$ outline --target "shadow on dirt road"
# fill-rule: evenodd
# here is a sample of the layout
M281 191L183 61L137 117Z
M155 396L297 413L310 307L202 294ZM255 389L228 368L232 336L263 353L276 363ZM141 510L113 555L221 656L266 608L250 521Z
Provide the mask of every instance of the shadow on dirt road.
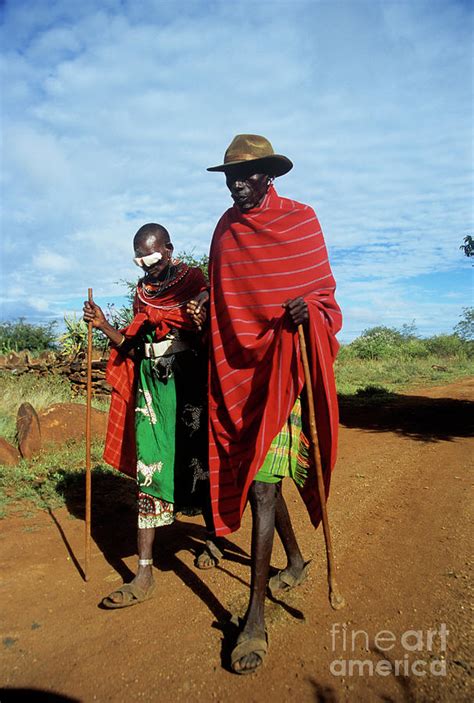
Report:
M125 583L133 579L134 574L123 560L137 553L136 541L137 527L136 498L136 485L133 480L118 473L96 471L92 469L92 539L107 561ZM189 569L179 557L179 552L189 552L195 556L201 551L206 535L204 524L200 525L188 522L184 515L184 521L177 520L173 525L157 529L154 548L154 566L163 572L173 571L186 586L202 600L218 622L226 621L231 616L199 576L199 571ZM84 520L84 507L85 499L83 474L72 475L68 474L59 489L64 496L69 513L80 520ZM227 562L237 562L244 565L251 565L248 555L229 540L222 538L222 545ZM72 560L80 574L84 578L83 570L78 560L53 512L49 511L52 520L56 526ZM229 572L232 577L241 580Z
M380 394L339 396L340 416L340 424L348 428L366 430L372 432L391 432L424 442L450 441L458 437L469 437L474 435L474 403L470 400L409 395L402 395L385 391Z

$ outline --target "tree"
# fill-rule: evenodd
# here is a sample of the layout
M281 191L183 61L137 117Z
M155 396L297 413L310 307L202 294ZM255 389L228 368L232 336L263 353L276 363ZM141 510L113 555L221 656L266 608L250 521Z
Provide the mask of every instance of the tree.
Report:
M454 328L454 333L458 335L462 339L465 341L470 341L474 340L474 307L467 307L463 309L460 321L456 325Z
M468 235L464 237L463 242L464 242L460 247L464 252L465 256L469 257L473 257L474 255L474 241L472 236Z
M55 321L39 324L26 322L25 317L21 317L16 320L0 322L0 353L5 354L15 351L27 350L38 352L54 349L56 345Z

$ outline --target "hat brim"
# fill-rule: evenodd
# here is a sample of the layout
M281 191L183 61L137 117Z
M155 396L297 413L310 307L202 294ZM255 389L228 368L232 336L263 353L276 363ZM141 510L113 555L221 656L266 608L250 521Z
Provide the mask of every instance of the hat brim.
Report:
M207 171L214 172L223 172L230 171L235 167L241 165L253 165L256 169L255 173L264 173L270 176L278 177L287 173L293 168L293 164L290 159L282 155L275 154L270 156L247 160L239 160L207 168Z

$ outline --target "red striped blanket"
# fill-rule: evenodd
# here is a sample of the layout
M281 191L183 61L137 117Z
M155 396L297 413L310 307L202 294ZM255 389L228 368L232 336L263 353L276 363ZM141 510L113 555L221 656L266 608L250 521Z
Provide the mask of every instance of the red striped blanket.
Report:
M333 370L333 363L338 347L335 335L341 327L341 314L334 297L335 286L320 225L311 207L278 196L271 186L260 206L244 214L235 206L228 210L218 223L211 246L210 263L211 298L210 303L211 344L210 375L210 473L212 505L217 534L226 534L239 528L250 485L260 467L273 439L286 421L304 383L297 331L282 306L286 300L302 296L308 304L309 316L307 331L313 378L319 440L326 486L329 490L330 474L335 462L337 443L338 412ZM301 492L314 526L320 523L320 510L314 466Z

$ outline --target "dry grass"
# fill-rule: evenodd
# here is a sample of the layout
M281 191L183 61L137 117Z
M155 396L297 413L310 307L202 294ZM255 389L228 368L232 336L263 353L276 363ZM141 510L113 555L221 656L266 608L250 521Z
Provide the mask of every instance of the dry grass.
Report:
M66 378L52 374L42 377L32 374L24 374L17 376L9 372L2 372L0 376L0 436L15 444L16 424L16 417L19 406L24 402L28 402L34 407L36 411L40 411L55 403L66 402L84 403L86 399L73 396L69 382ZM101 410L106 410L108 403L93 400L93 406Z

